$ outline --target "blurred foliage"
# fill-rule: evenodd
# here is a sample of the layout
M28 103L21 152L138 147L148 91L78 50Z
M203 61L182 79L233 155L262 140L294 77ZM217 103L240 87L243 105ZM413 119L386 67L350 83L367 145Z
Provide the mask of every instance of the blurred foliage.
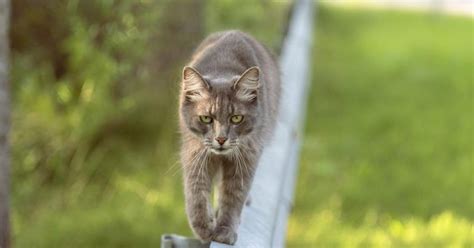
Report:
M219 31L230 27L245 30L251 34L276 52L279 51L286 25L286 21L289 16L288 4L284 1L264 0L254 1L256 0L240 0L238 4L233 0L208 0L208 8L206 14L206 22L209 32ZM218 10L214 6L219 6Z
M181 70L196 45L211 31L226 29L239 29L249 32L276 49L279 45L286 16L286 3L267 1L202 1L186 0L172 1L126 0L58 1L14 0L12 4L12 25L11 29L12 63L13 126L12 130L13 224L15 245L19 247L109 247L126 246L143 247L158 246L162 232L190 233L184 212L178 159L177 96Z
M290 220L288 239L290 247L472 247L474 238L472 230L474 214L473 149L472 136L473 126L472 102L474 57L472 19L429 14L388 11L372 11L332 8L323 5L318 12L316 26L312 89L309 97L307 119L294 212Z

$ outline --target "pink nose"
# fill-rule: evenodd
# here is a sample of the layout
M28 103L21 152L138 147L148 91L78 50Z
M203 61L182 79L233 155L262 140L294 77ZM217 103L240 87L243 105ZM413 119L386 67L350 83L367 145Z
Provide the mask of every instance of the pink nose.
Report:
M221 145L223 145L227 139L228 138L222 137L216 137L215 140Z

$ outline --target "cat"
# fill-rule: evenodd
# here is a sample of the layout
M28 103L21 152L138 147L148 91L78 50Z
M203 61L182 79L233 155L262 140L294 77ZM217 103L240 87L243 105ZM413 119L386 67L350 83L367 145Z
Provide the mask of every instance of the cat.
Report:
M273 54L253 37L241 31L232 30L211 34L196 49L189 63L183 68L180 97L179 122L182 139L181 152L181 160L183 171L186 207L186 211L190 225L195 235L203 241L215 241L234 245L237 239L237 230L240 223L240 216L248 195L260 156L265 145L271 138L277 119L281 86L279 66ZM217 181L217 212L213 212L211 204L211 189L214 181Z

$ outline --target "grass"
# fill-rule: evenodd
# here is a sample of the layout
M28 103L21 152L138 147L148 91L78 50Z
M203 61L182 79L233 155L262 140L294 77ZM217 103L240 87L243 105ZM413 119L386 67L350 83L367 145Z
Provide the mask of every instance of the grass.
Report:
M473 171L473 113L472 90L474 61L472 19L416 13L329 8L324 6L319 9L316 25L312 88L309 98L306 127L294 210L288 230L288 243L290 247L472 247L474 236L472 230L474 214Z

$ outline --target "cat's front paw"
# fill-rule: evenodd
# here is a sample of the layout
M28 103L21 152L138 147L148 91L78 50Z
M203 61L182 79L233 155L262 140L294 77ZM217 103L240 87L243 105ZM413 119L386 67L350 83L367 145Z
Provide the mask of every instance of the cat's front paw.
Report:
M214 233L212 237L212 240L222 243L224 243L232 245L236 242L237 238L237 234L232 228L225 226L218 226L214 231Z
M211 223L193 223L193 230L196 236L200 239L205 242L207 242L211 241L213 233L214 226L211 221Z

